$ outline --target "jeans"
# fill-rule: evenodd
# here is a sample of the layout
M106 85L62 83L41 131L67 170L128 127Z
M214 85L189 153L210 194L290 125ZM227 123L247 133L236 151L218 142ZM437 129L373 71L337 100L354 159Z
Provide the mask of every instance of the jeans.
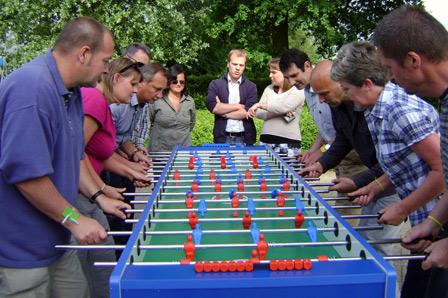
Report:
M111 272L112 274L113 267L95 267L93 262L116 262L115 250L83 250L78 252L78 256L85 275L88 281L90 293L92 298L96 298L109 297L109 279ZM90 201L82 195L78 194L75 206L82 214L98 221L106 230L110 230L108 222L106 217L100 208L95 204L90 203ZM103 245L114 245L114 239L109 235ZM77 242L72 238L73 243Z

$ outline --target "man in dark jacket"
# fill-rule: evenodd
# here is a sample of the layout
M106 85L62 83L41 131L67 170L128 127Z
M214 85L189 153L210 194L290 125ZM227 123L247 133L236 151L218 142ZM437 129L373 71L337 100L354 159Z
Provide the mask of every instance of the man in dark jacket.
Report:
M222 77L211 82L208 88L208 94L206 98L206 105L209 111L215 114L215 120L213 133L214 135L214 143L244 144L249 145L253 145L256 140L256 129L253 120L248 116L247 111L251 106L257 102L257 89L255 84L243 76L243 74L247 60L247 54L242 50L236 49L229 52L228 59L228 72Z

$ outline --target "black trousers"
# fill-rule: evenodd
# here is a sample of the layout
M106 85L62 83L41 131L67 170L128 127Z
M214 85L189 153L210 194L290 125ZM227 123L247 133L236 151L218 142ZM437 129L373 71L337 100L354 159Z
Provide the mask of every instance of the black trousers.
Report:
M422 260L413 260L408 262L407 270L401 293L401 298L448 298L448 269L435 268L424 271L421 267ZM439 236L439 238L444 238L448 236L447 229L448 225L444 225L445 232L442 232Z

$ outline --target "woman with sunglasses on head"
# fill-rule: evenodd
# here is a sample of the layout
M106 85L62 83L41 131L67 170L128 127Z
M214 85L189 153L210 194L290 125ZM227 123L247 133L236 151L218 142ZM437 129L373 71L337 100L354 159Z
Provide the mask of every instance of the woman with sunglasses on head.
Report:
M168 89L165 93L163 98L148 105L148 118L150 122L150 139L148 148L150 152L171 151L175 145L184 146L191 146L191 133L195 124L195 104L193 98L187 94L187 76L181 65L175 64L168 69Z
M81 161L81 180L85 181L86 192L92 194L90 198L79 194L75 205L81 213L97 220L107 230L111 229L103 212L125 219L124 209L131 209L129 205L123 202L121 192L125 189L118 189L105 185L100 177L102 171L107 170L144 184L148 182L143 167L137 163L133 163L115 153L116 145L116 131L109 105L113 103L129 103L132 94L136 92L136 88L141 79L141 74L136 63L127 58L119 58L109 63L108 72L102 75L99 83L93 88L82 88L81 93L83 102L84 120L84 137L86 158ZM93 263L101 261L112 262L116 260L114 250L104 251L79 251L78 255L89 285L91 297L109 297L108 282L112 268L94 267ZM115 244L110 235L104 244Z
M262 131L260 137L260 143L271 145L276 149L283 151L288 151L296 156L300 151L301 143L300 124L300 115L305 99L304 92L289 84L288 80L285 80L283 75L279 67L280 58L272 58L269 63L269 74L272 84L266 87L259 102L252 106L249 110L250 117L256 117L264 120Z

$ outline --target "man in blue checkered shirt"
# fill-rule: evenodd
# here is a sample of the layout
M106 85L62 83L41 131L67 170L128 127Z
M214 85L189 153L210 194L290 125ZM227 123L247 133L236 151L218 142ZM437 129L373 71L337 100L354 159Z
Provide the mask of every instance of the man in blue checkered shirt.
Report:
M373 195L393 184L402 201L388 206L380 211L379 223L396 225L401 223L409 216L412 226L421 223L429 214L436 204L438 196L445 189L440 153L439 123L438 112L428 103L414 95L409 95L404 89L388 80L388 70L382 66L379 54L374 46L366 42L353 42L342 47L338 53L332 69L332 79L339 81L346 95L358 105L367 109L364 114L376 148L378 161L386 174L363 188L351 194L358 197L353 202L362 204L372 199ZM417 281L429 280L429 275L420 268L420 263L410 261L402 290L402 297L424 297L428 291L427 283L417 284Z

